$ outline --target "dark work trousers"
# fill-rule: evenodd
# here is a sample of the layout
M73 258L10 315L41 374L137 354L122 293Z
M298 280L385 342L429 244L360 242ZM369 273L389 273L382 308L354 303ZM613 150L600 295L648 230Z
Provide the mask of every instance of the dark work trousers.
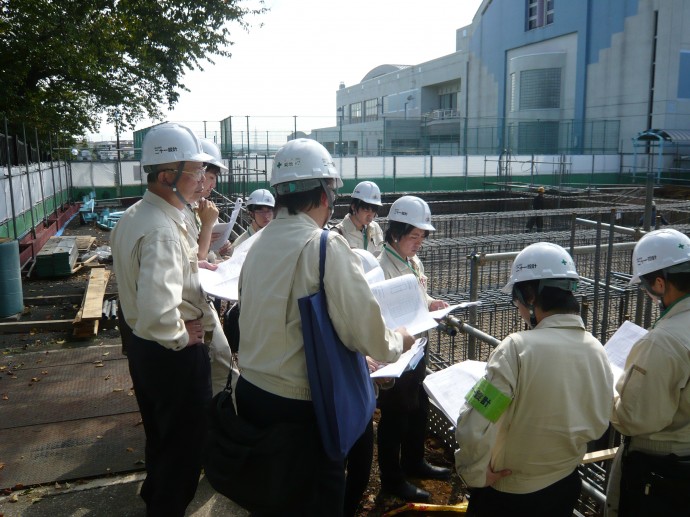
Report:
M145 340L133 335L127 354L130 372L146 435L145 457L146 475L140 494L146 503L148 517L183 517L187 506L194 498L201 471L201 454L206 432L206 416L204 410L212 395L210 376L210 361L207 347L203 345L187 347L179 351L168 349L153 341Z
M404 469L414 469L424 461L424 447L427 424L429 401L422 384L425 374L425 363L421 360L415 370L403 373L391 389L380 391L378 401L380 416L377 433L378 457L382 485L393 486L406 478Z
M268 392L259 388L240 376L235 390L238 414L257 427L264 427L281 422L298 423L316 423L313 402L282 397ZM344 461L331 461L319 443L319 471L316 475L311 497L302 504L300 508L285 508L275 515L290 517L342 516L343 510L345 479ZM273 514L253 512L252 517L266 517Z
M358 508L369 481L373 457L374 443L373 418L367 426L363 434L355 443L347 456L346 463L347 472L346 477L345 492L344 517L354 517Z
M516 494L498 491L491 487L471 489L467 515L474 517L571 517L581 491L581 480L576 469L571 474L547 487L535 492L524 494Z

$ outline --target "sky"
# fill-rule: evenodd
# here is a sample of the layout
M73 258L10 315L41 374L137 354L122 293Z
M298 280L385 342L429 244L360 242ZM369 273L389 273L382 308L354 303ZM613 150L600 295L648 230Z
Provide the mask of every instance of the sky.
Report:
M232 56L228 58L213 57L215 64L203 62L204 71L188 71L182 82L191 90L181 93L180 99L172 111L164 110L166 120L185 123L198 132L206 120L209 132L219 129L219 121L229 116L241 117L237 124L242 125L247 115L254 125L271 117L281 117L284 130L292 129L292 117L296 115L299 122L306 123L306 117L320 117L310 121L315 127L334 126L336 117L336 92L341 82L348 86L357 85L370 70L381 64L418 64L455 52L456 29L470 24L482 0L350 0L342 2L323 0L265 0L265 6L271 9L264 15L245 19L254 26L247 33L231 24ZM88 135L90 140L115 140L115 129L103 123L99 133ZM147 127L157 121L145 120L137 123L135 130ZM129 132L119 136L124 139L133 138ZM309 128L298 125L298 130L308 132Z

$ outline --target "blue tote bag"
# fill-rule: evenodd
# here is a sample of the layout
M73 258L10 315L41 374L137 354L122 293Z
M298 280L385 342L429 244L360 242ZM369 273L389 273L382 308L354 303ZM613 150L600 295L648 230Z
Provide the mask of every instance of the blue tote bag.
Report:
M338 337L328 314L326 298L323 282L328 234L328 230L323 230L320 240L320 287L318 292L298 300L300 310L308 376L317 422L325 451L333 461L344 460L352 446L364 431L373 414L375 407L375 396L366 361L363 355L347 348Z

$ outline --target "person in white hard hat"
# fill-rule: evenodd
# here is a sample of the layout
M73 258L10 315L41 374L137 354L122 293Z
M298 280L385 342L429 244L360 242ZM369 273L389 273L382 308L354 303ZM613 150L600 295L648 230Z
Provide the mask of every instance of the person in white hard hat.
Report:
M223 162L219 146L209 139L202 139L201 142L203 151L213 157L206 165L205 180L202 189L197 193L199 197L195 210L201 223L199 237L199 260L213 264L229 252L231 244L228 240L220 247L217 253L209 249L214 236L212 232L214 225L218 223L218 210L215 204L210 200L210 196L217 184L218 178L222 171L228 171L228 167Z
M631 284L638 284L659 306L661 314L648 333L634 344L627 357L624 372L616 386L617 393L611 423L624 437L624 443L619 449L613 464L607 492L607 515L633 516L674 515L690 515L690 395L690 237L674 229L659 229L644 235L636 245L632 255L633 274Z
M380 189L373 181L363 181L356 185L351 197L349 212L341 222L333 228L346 238L351 248L362 249L377 256L382 252L384 242L383 233L379 225L374 220L382 205Z
M403 373L395 382L392 388L380 391L378 399L380 414L377 437L378 453L382 490L408 501L427 501L431 494L409 482L406 477L415 477L425 479L449 479L450 469L431 465L424 459L424 446L428 418L429 400L422 384L426 374L426 364L422 359L414 370ZM385 237L385 244L379 260L386 279L395 278L409 273L415 274L430 311L448 307L446 302L432 298L427 292L427 278L417 254L429 232L436 230L431 223L431 214L427 203L416 196L402 196L392 204L388 216L389 222Z
M332 213L337 189L343 184L329 153L320 143L310 139L296 139L288 142L275 153L270 182L276 193L276 218L259 233L244 262L239 281L240 327L239 363L241 374L235 391L238 414L254 425L266 426L281 422L303 423L307 426L315 426L315 417L307 371L298 299L319 291L320 236ZM328 237L325 265L324 285L331 320L339 337L348 348L387 362L393 361L413 344L414 338L403 328L394 331L386 328L379 306L364 277L360 261L343 238L334 231ZM317 435L316 444L318 460L313 482L305 484L299 507L285 506L281 515L342 515L345 474L343 462L334 462L327 457Z
M464 397L465 403L458 418L455 436L459 448L455 453L456 470L470 490L469 515L497 517L508 516L571 517L581 491L581 482L577 469L587 449L588 442L598 439L607 431L612 404L613 375L603 346L585 327L575 293L579 278L574 262L566 250L555 244L544 242L529 245L517 255L511 267L511 277L502 292L511 295L513 304L531 329L510 334L491 352L484 375Z
M270 223L274 216L275 198L268 189L257 189L250 194L246 201L247 211L251 220L251 225L232 243L232 249L234 249L247 239L265 227Z
M197 257L199 266L211 270L218 269L214 262L216 257L209 251L212 229L217 220L219 211L213 202L204 198L215 188L217 176L221 169L227 169L220 160L220 150L216 144L208 140L201 139L201 143L203 151L214 158L205 163L206 167L204 181L195 191L189 203L185 206L184 213L187 226L190 245L198 245ZM211 376L213 393L221 392L225 386L232 363L232 354L218 315L219 307L212 306L215 325L209 345L209 351L211 362Z
M216 327L216 320L200 286L197 265L197 245L188 236L183 210L204 180L205 170L203 164L212 158L202 150L199 140L188 127L165 122L150 129L143 139L141 163L147 175L147 190L141 200L126 210L113 230L110 238L122 312L131 334L126 344L129 368L146 435L145 465L147 474L140 493L146 504L148 515L183 516L196 491L201 470L201 449L206 432L204 406L211 400L210 363L207 342Z

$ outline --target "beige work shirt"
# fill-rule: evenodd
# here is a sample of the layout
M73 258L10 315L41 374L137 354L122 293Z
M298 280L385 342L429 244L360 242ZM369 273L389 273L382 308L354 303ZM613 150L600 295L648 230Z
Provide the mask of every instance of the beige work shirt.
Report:
M618 381L617 390L620 395L616 400L611 420L615 428L624 435L631 436L631 448L657 454L675 453L680 456L690 455L690 295L679 300L665 311L647 334L635 343L626 360L625 372Z
M305 400L311 399L307 373L298 300L319 290L319 240L322 231L313 219L304 213L289 215L286 209L279 209L274 220L261 231L245 259L239 281L240 321L239 366L246 380L264 390L282 397ZM402 351L403 340L401 335L385 327L380 308L365 279L359 257L351 251L346 241L334 231L328 237L325 265L324 285L330 318L339 337L347 347L384 362L392 362L398 359Z
M379 256L383 248L384 240L383 232L378 224L374 221L359 231L352 221L351 214L347 214L343 220L334 227L348 242L351 248L358 249L363 249L372 253L375 257Z
M215 324L211 309L200 286L197 261L197 246L191 246L183 212L148 190L141 200L126 210L111 233L110 241L113 257L113 265L117 279L120 303L125 319L135 334L141 338L157 342L168 349L179 350L187 346L189 339L184 322L201 318L205 331L213 331Z
M416 276L428 308L435 299L427 293L427 277L424 272L424 268L422 263L416 255L404 261L400 259L388 244L385 244L381 253L378 258L386 279L396 278L411 273Z
M493 471L510 469L513 473L492 485L498 491L520 494L536 492L570 475L583 458L589 441L600 438L607 429L612 406L613 376L602 344L586 330L580 316L572 314L556 314L545 318L532 330L509 334L492 353L486 367L485 379L512 401L495 424L466 403L460 413L455 434L459 448L455 453L456 470L468 486L480 487L485 484L487 468L490 464Z

